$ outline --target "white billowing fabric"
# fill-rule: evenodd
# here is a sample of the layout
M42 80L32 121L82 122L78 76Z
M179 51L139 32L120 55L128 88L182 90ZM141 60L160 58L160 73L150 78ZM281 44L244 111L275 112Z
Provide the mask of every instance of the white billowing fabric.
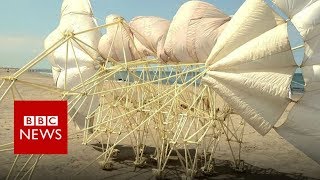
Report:
M304 80L307 85L309 85L304 88L310 91L318 89L320 89L320 70L319 66L320 56L320 32L319 30L319 35L315 38L309 40L305 42L305 47L304 45L305 51L304 55L304 60L302 65L303 73Z
M302 69L304 80L306 85L304 89L306 90L304 91L313 91L320 90L320 66L320 62L318 62L319 64L317 65L308 66L302 67ZM320 61L320 59L318 60L319 61Z
M319 35L320 25L320 0L318 0L304 9L298 13L292 18L292 22L297 29L300 33L305 41L307 41L318 35Z
M93 61L93 59L85 52L75 46L73 45L75 44L68 43L66 43L62 45L57 50L53 52L53 56L56 64L57 66L63 68L61 69L65 69L65 67L70 68L68 67L72 68L77 67L77 65L81 67L84 66L89 66L95 64ZM68 48L67 49L67 44L68 44Z
M97 24L95 19L93 16L89 0L64 0L62 5L61 12L61 17L59 25L56 30L55 30L46 38L45 43L45 48L47 49L52 46L52 45L63 37L65 32L71 32L75 33L97 27ZM100 30L95 30L82 34L74 36L95 49L97 49L99 40L101 36ZM97 57L98 54L94 52L88 47L82 45L87 51L93 53L92 56ZM74 47L75 46L79 48L77 44L74 43Z
M236 49L220 60L209 67L209 71L203 79L204 82L210 86L245 120L262 135L267 134L280 117L290 102L288 98L288 91L296 66L288 39L287 24L283 24L266 32Z
M299 12L293 17L292 21L302 36L305 41L305 55L302 67L302 71L305 83L305 92L303 96L293 107L289 114L287 121L279 127L275 129L281 136L303 152L318 163L320 164L320 87L320 0L315 2Z
M208 3L200 1L189 1L182 5L174 17L169 28L166 38L164 46L165 53L170 57L171 61L176 61L186 63L201 62L205 62L212 49L215 44L218 37L223 30L225 26L222 26L231 19L218 9L212 5Z
M48 58L52 66L52 71L54 80L58 88L64 89L65 79L66 77L66 89L70 90L80 82L80 72L84 81L91 77L96 72L95 65L97 64L94 60L98 59L99 55L97 52L99 39L101 38L101 34L99 30L94 30L83 34L76 35L74 36L83 42L83 43L79 42L80 46L74 41L64 43L48 56ZM91 5L89 0L64 0L62 4L60 22L58 26L45 40L45 49L48 49L57 42L62 39L67 32L76 33L97 27L97 24L92 12ZM84 104L86 104L78 111L79 117L77 114L76 123L80 129L84 127L85 117L89 110L89 106L87 104L92 101L87 99ZM92 111L98 107L99 100L96 100L92 107ZM83 44L91 46L95 51ZM67 44L69 44L68 51L67 50ZM92 99L97 97L88 97ZM78 91L82 92L83 88ZM73 111L77 111L74 108Z
M83 14L81 13L91 16L93 16L92 8L89 0L64 0L62 4L61 10L61 14L62 16L72 14Z
M237 48L254 38L284 22L282 18L274 13L272 9L262 0L246 0L243 4L235 14L230 21L227 28L220 35L216 44L213 48L206 62L207 67L208 66L221 59Z
M157 57L161 60L165 62L169 62L170 61L170 57L167 55L164 48L166 37L167 34L165 34L158 43L157 50Z
M62 4L61 13L61 17L59 26L46 38L45 43L45 49L49 48L63 37L65 32L69 31L76 33L85 30L97 27L96 22L92 14L91 5L88 0L80 0L82 1L74 0L64 0ZM100 55L92 50L92 49L80 43L83 48L79 47L78 44L73 41L72 40L72 44L74 48L76 55L78 61L80 66L84 66L96 64L91 57L96 58ZM48 56L50 61L53 66L57 68L64 69L65 67L67 47L67 43L65 43ZM95 30L84 34L74 36L79 39L85 43L89 45L94 49L97 49L99 40L101 36L99 30ZM71 47L71 43L69 43L68 56L74 59L73 51ZM76 66L73 59L68 60L68 67L72 68ZM83 49L90 53L90 56L85 53Z
M134 45L139 53L143 54L145 56L154 56L155 54L154 52L156 51L152 50L151 50L144 45L135 37L134 38Z
M120 23L118 24L113 25L106 27L107 31L105 35L103 35L99 42L99 46L98 48L101 55L105 59L111 58L114 60L123 62L126 61L130 61L138 59L141 57L140 55L134 46L133 37L132 33L130 29L126 24L127 23ZM110 15L106 17L106 24L108 24L116 22L123 18L121 16L115 15Z
M305 90L308 91L320 90L320 67L319 69L320 63L320 1L317 1L312 4L298 13L293 17L292 22L300 33L302 37L305 42L304 46L305 50L304 59L302 65L303 75L305 83L306 83Z
M320 105L320 59L318 59L318 65L314 65L302 67L302 70L305 83L305 92L302 98L295 104L290 112L287 120L284 124L279 127L275 129L282 137L292 144L318 163L320 164Z
M139 52L143 53L146 56L156 56L157 54L157 48L159 43L167 33L170 25L170 22L167 20L159 17L149 16L140 16L135 18L128 24L132 28L132 32L134 36L134 43L136 46Z
M55 30L48 35L44 42L44 47L47 51L50 48L59 41L59 43L62 39L60 38L63 38L63 34L61 34L57 29ZM48 60L52 67L54 67L58 70L59 68L61 72L61 69L57 64L55 61L55 57L53 56L54 52L52 53L50 53L47 57ZM58 47L55 51L60 48Z
M320 150L319 152L320 146L320 90L315 91L309 91L305 92L304 96L300 99L290 112L287 120L284 124L279 127L275 129L282 137L292 144L318 163L320 164Z
M319 0L273 0L274 4L275 4L290 18L291 18L296 14L310 5Z
M57 84L58 89L59 88L64 89L64 85L65 79L66 77L66 82L69 82L66 85L66 89L71 89L79 85L82 83L80 75L81 74L83 80L89 79L91 77L96 73L96 70L92 67L88 66L86 67L84 66L79 68L70 68L69 67L67 71L61 71ZM78 111L74 119L75 125L80 129L84 128L85 126L85 122L87 115L94 111L98 106L99 104L99 100L97 96L87 96L87 98L84 96L80 98L80 99L71 112L71 117L78 109ZM92 100L92 104L89 112L89 108L90 106ZM82 86L80 89L83 90Z
M230 106L261 134L266 134L272 127L283 113L289 102L287 98L288 90L296 64L295 64L288 39L287 26L282 18L274 13L272 9L262 0L247 0L240 8L230 21L227 28L222 32L208 58L206 64L209 70L208 75L202 79L213 88Z
M63 89L64 89L64 87L65 77L67 83L65 88L70 90L80 84L81 82L80 73L84 81L89 78L96 73L96 71L94 67L90 66L82 66L84 67L76 68L68 68L67 71L63 70L60 73L59 78L57 82L57 87ZM66 77L65 75L66 73Z

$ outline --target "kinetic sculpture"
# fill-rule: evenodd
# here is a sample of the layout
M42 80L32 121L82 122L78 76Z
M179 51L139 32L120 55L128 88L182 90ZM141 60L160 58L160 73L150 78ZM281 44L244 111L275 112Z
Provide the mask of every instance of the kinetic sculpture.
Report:
M291 101L288 97L289 89L293 74L298 66L295 61L288 37L288 24L292 23L301 34L306 44L297 48L305 47L305 58L301 66L306 84L304 96L294 104L285 123L275 129L283 137L318 162L320 157L317 151L320 147L319 122L317 118L320 114L318 78L319 31L320 15L320 1L276 0L272 2L260 0L247 0L232 19L210 4L199 1L190 1L182 5L171 22L158 17L137 17L128 23L119 15L107 15L106 25L98 26L93 16L90 2L85 0L75 3L71 0L63 0L60 23L57 29L50 34L45 41L45 51L11 76L3 77L1 103L9 92L19 99L23 99L15 85L21 83L59 94L62 100L68 100L69 112L69 122L73 121L79 128L79 133L83 133L83 144L89 144L97 138L101 141L102 154L89 164L99 161L103 169L111 170L118 151L115 146L129 138L136 157L134 164L138 167L143 167L147 161L144 152L146 145L155 146L155 151L153 156L157 163L154 173L158 177L162 177L169 158L174 152L180 161L186 175L191 178L200 172L208 175L214 171L214 156L222 136L226 137L236 169L243 170L243 162L240 156L245 122L232 119L234 113L238 114L261 134L266 134L275 125ZM41 85L27 80L21 80L20 76L45 58L50 60L55 87ZM15 160L7 177L32 177L34 169L42 155L36 156L31 155L19 171L16 167L19 155ZM1 151L11 151L12 142L0 146ZM216 93L229 105L218 106ZM279 15L276 7L280 8L287 16ZM106 28L106 34L101 37L100 28ZM31 164L33 158L37 159Z

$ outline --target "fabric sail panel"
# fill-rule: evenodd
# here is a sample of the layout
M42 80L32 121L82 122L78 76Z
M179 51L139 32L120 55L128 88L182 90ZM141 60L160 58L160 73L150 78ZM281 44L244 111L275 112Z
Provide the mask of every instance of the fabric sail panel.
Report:
M75 33L97 27L97 23L95 18L93 15L91 4L89 0L83 0L75 2L74 0L64 0L62 5L61 12L60 26L60 30L67 30ZM98 29L82 34L76 35L76 37L80 39L87 44L96 49L97 49L98 44L101 37L101 33ZM59 31L63 33L65 31ZM90 47L86 49L90 50Z
M240 8L235 14L232 18L227 27L221 34L218 39L216 44L213 48L206 62L207 66L208 66L221 59L237 48L254 38L267 31L275 27L280 24L284 23L284 20L280 16L276 15L270 7L262 0L246 0Z
M62 38L63 38L66 32L75 33L80 32L85 30L97 27L97 24L92 14L91 6L89 1L85 0L75 4L72 0L64 0L62 4L61 11L61 17L60 22L58 26L53 32L49 34L44 43L46 49L50 48L54 44ZM78 42L82 46L80 47L76 42L72 41L72 50L71 45L69 41L68 53L67 50L67 42L59 47L52 53L48 57L51 64L56 70L61 69L58 71L64 70L66 61L67 61L66 57L67 52L70 57L74 56L72 60L68 60L68 64L67 67L72 68L77 67L74 59L77 59L79 66L83 66L90 65L94 67L95 63L94 59L98 58L99 54L97 52L98 43L101 36L99 30L94 30L89 32L84 35L76 35L75 37L79 39L86 44L93 48L88 47L82 43ZM86 52L90 53L90 56L86 54ZM97 50L93 52L92 48ZM75 52L76 53L72 53L74 48Z
M291 18L296 14L310 5L319 0L272 0L274 4L275 4L290 18Z
M303 75L306 83L305 88L305 92L303 96L293 107L289 114L287 121L282 125L275 130L285 139L303 152L318 163L320 164L320 155L319 151L320 147L320 84L320 58L318 61L318 65L307 66L303 67Z
M157 48L157 57L161 60L165 62L169 62L170 61L170 57L165 53L165 51L164 47L167 34L168 33L164 34L164 35L158 43Z
M300 33L302 37L305 42L304 47L305 51L302 65L302 69L304 80L306 84L305 88L306 92L320 90L320 1L318 0L307 7L293 17L292 22Z
M74 3L74 1L68 0L64 0L62 4L61 13L61 17L60 22L57 28L46 38L45 43L45 48L47 49L55 43L64 36L64 33L69 32L75 33L97 27L96 21L92 14L91 6L89 1L79 1L78 3ZM99 30L94 30L84 34L80 34L75 36L77 38L88 45L97 50L98 44L101 37L101 34ZM82 46L86 51L91 52L94 57L98 57L98 53L96 53L90 48L82 44ZM80 49L80 47L76 44L73 45Z
M318 163L320 164L320 151L319 153L320 145L320 102L320 1L316 1L295 15L292 19L293 23L302 36L305 42L305 56L302 65L302 71L305 83L305 92L302 98L294 105L289 114L286 122L281 126L276 128L276 130L281 136L303 152Z
M84 67L74 68L70 68L66 71L64 70L60 72L60 77L57 82L57 87L63 89L64 89L64 84L65 80L67 83L65 88L70 90L81 83L81 78L82 76L82 80L84 81L94 75L96 72L94 69L94 67L86 66L88 67L82 66ZM66 73L66 77L65 75ZM81 73L81 77L80 76Z
M143 53L144 55L149 56L153 55L156 56L157 54L157 48L159 43L165 36L166 35L170 25L170 22L167 20L159 17L149 16L138 16L140 17L136 17L130 21L129 25L132 29L132 32L134 36L134 43L136 46L139 52Z
M93 68L95 67L87 66L82 66L84 67L76 68L69 68L66 72L65 70L61 71L60 76L62 76L58 79L57 83L57 87L63 89L64 89L64 85L65 81L67 82L66 87L66 89L72 89L77 86L82 84L82 80L84 81L83 82L93 76L96 72L97 71ZM71 111L71 115L72 117L75 112L77 112L74 119L74 122L77 128L81 129L85 128L85 123L87 115L91 113L98 107L99 103L99 97L97 96L84 96L79 99L79 100L77 104L75 105ZM83 87L80 87L80 90L83 90ZM91 108L89 112L89 109L89 108L91 104ZM68 95L67 98L69 99Z
M319 60L320 54L319 49L319 45L320 27L320 1L317 1L306 8L304 9L292 18L292 22L300 33L302 37L305 42L305 55L304 60L302 66L308 66L312 65L319 64Z
M64 67L71 68L75 68L78 66L82 67L83 66L87 66L89 67L94 65L94 60L85 52L81 49L77 48L75 45L75 43L66 43L62 45L57 49L57 50L53 52L53 55L56 65L64 70L66 68Z
M141 58L141 57L138 52L134 46L133 36L131 31L129 27L124 25L126 24L124 23L117 23L119 24L112 25L107 27L106 29L107 31L105 35L103 35L99 42L99 44L98 48L101 55L104 59L108 59L111 58L114 60L122 62L135 60ZM124 18L120 17L122 16L112 14L106 17L106 24L108 24L116 22Z
M85 81L96 73L96 63L99 56L98 49L98 43L101 37L101 34L99 30L93 30L84 34L74 35L78 40L70 40L59 47L48 56L49 61L52 66L52 71L54 82L58 88L63 89L70 90L81 82L80 77L81 76L83 81ZM64 0L61 9L61 18L58 26L44 41L45 49L49 48L69 33L76 33L90 29L96 28L97 24L92 12L91 3L87 0L82 0L76 3L72 0ZM89 110L89 99L96 98L95 96L90 96L85 101L83 96L84 105L81 108L76 106L72 111L77 112L76 116L78 117L76 124L78 128L84 128L84 124ZM97 108L99 103L98 98L96 102L92 104L91 112ZM80 88L77 92L84 92L84 88Z
M288 39L287 24L284 24L266 32L236 49L221 60L210 66L207 75L202 80L210 86L245 120L262 135L266 134L270 130L280 117L289 103L288 94L288 89L292 79L296 66Z
M279 127L275 128L276 132L281 136L297 148L303 152L318 163L320 164L320 151L319 153L320 145L320 118L319 120L320 114L320 90L316 91L305 92L304 96L299 100L289 113L288 120L283 124Z
M215 44L218 37L225 26L221 27L223 25L231 19L228 16L212 5L208 3L200 1L188 1L181 6L176 14L173 19L169 28L164 45L164 52L170 59L170 61L181 62L186 63L205 62L205 61L210 53L212 48Z

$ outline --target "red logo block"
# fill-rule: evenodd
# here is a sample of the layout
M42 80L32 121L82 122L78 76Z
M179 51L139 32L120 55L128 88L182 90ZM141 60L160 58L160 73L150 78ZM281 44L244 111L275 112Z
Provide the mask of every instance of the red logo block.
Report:
M67 101L14 101L14 154L67 154L67 117L68 119L67 110Z

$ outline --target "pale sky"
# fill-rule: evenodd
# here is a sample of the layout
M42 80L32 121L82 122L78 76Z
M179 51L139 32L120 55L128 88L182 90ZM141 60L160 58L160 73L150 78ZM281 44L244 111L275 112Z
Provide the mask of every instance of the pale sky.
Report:
M47 35L55 29L59 23L60 11L62 0L7 0L1 2L0 11L1 18L0 25L0 67L21 67L43 50L43 42ZM100 25L103 24L106 16L113 13L121 15L128 21L136 16L147 15L159 16L171 20L177 10L186 0L91 0L94 13ZM228 15L234 14L244 1L245 0L204 0L216 6ZM49 67L49 64L41 64L40 67Z

